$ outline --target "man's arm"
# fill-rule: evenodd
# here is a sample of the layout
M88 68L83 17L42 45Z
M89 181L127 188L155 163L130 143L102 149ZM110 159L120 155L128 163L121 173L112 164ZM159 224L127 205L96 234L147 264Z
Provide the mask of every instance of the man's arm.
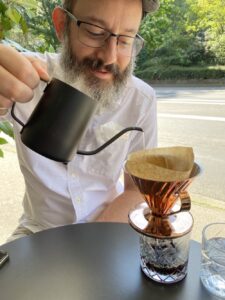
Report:
M130 210L134 208L137 204L143 201L143 199L140 193L137 189L132 180L128 174L124 173L124 192L121 194L108 206L107 207L96 220L98 222L120 222L127 223L128 221L128 214Z

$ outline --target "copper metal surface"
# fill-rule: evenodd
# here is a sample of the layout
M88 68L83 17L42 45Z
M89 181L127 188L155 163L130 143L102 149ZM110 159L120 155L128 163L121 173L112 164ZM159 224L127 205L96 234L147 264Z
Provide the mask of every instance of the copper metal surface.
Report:
M190 232L193 226L193 218L190 212L182 212L175 214L173 214L163 217L154 216L151 212L147 204L144 202L137 207L129 213L129 222L132 227L137 231L142 234L153 237L158 238L174 238L182 236Z
M186 190L193 180L200 172L200 168L195 162L193 169L189 178L183 181L169 182L160 182L139 178L130 174L131 177L141 193L144 199L150 208L151 212L154 216L161 216L169 215L172 211L172 209L177 201L180 200L181 203L179 211L185 211L190 209L191 205L191 200Z

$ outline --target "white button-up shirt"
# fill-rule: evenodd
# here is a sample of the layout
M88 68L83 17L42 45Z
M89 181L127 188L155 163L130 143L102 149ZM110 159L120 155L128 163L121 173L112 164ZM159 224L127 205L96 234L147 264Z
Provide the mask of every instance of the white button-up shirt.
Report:
M128 154L144 147L144 137L146 148L156 147L157 141L156 102L154 90L148 85L132 75L116 106L103 112L94 115L77 149L87 151L96 149L125 127L135 126L142 127L144 134L138 131L128 132L99 153L91 156L75 155L72 161L66 165L46 158L32 151L23 144L20 137L21 126L14 120L10 119L14 126L15 139L20 166L25 180L26 189L23 202L24 212L19 223L35 232L48 228L73 223L91 221L95 219L102 211L122 190L119 178ZM16 103L15 113L25 124L42 95L45 84L41 83L35 91L34 97L29 103ZM42 57L47 63L50 76L57 77L58 61L55 55L46 54Z

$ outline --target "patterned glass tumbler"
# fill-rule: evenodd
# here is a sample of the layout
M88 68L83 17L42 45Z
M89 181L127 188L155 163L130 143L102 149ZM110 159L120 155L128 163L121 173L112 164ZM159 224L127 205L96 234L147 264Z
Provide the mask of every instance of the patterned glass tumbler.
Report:
M148 277L157 282L168 284L177 282L181 280L186 276L187 272L188 257L189 251L189 247L190 233L188 233L183 236L178 238L170 239L160 239L143 235L140 235L140 245L141 267L143 271Z
M140 262L142 270L147 277L157 282L164 284L171 284L182 280L187 275L187 269L189 253L189 246L191 231L193 224L193 218L190 212L179 212L179 213L163 217L157 217L152 215L146 203L142 203L137 208L130 212L129 217L129 224L138 232L140 239Z

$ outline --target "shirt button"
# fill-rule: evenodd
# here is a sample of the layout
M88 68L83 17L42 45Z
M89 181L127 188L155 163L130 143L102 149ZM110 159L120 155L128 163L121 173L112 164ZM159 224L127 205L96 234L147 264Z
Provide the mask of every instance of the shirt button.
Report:
M81 202L81 199L78 195L76 198L75 196L75 201L79 203Z

